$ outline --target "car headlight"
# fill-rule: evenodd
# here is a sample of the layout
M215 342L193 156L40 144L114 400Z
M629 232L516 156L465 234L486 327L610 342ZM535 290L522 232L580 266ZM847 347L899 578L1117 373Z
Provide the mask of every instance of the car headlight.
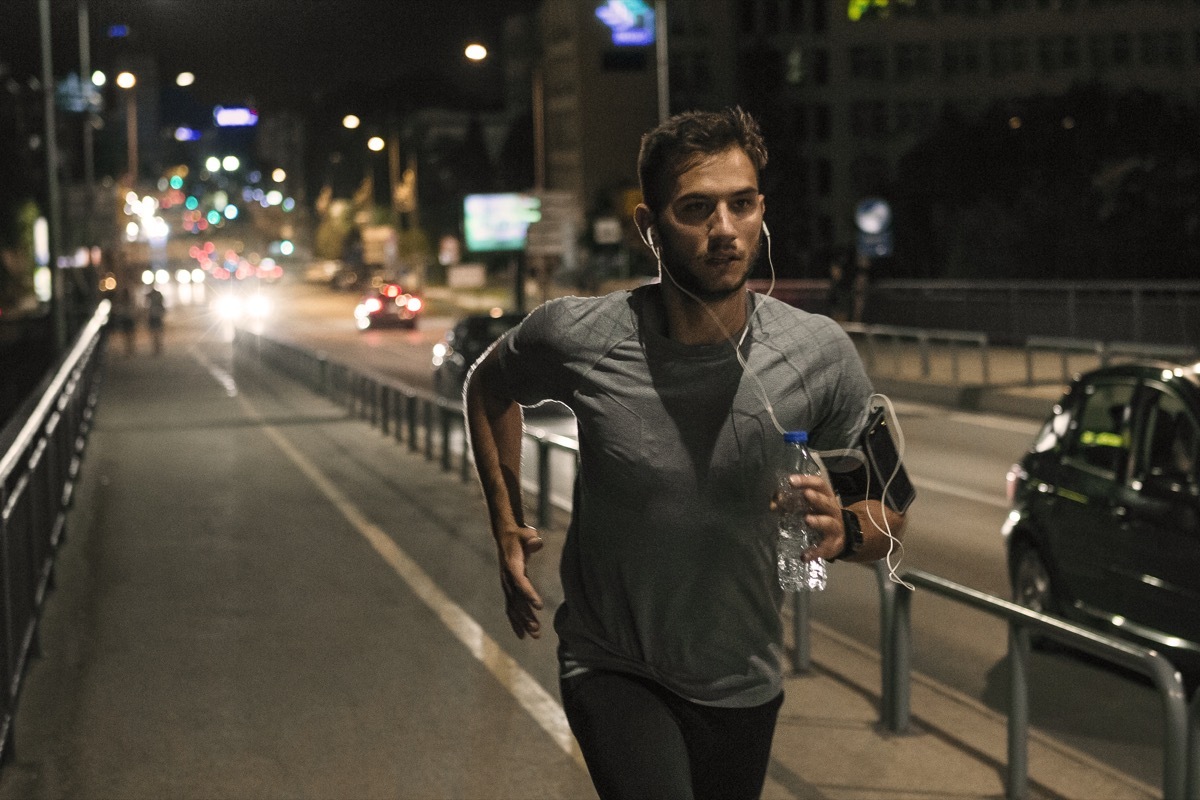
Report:
M241 300L238 296L230 294L226 294L217 298L215 302L215 309L218 316L223 319L229 321L234 321L241 317L243 308Z

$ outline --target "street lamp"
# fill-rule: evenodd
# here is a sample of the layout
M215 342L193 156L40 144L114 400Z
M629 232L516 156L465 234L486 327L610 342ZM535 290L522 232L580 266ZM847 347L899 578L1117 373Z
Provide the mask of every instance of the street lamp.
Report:
M139 168L138 135L136 94L135 89L137 81L136 77L132 72L124 71L116 75L115 82L118 87L127 91L125 96L129 181L131 186L136 185Z

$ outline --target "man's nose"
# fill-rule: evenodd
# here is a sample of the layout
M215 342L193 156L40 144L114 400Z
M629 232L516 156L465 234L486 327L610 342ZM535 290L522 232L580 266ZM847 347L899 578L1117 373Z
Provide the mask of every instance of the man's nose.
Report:
M733 215L727 205L723 204L718 204L714 210L709 220L709 235L716 237L731 237L736 236L736 230L734 223Z

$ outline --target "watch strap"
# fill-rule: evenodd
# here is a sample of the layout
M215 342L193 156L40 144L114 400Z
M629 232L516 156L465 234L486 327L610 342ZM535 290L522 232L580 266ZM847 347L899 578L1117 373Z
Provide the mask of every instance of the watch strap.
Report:
M833 560L841 560L852 556L860 550L863 544L863 535L859 519L855 513L843 507L841 511L844 528L844 541L842 550Z

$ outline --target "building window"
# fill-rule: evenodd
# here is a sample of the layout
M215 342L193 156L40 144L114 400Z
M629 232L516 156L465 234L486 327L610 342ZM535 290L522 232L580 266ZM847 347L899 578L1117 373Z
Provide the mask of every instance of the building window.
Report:
M886 51L882 45L870 45L868 46L857 46L849 48L850 72L852 78L860 80L870 80L881 81L886 79Z
M792 111L790 118L789 134L792 139L799 142L807 141L809 135L808 112L808 107L802 104L797 104L792 107Z
M1154 31L1140 33L1139 40L1139 54L1141 63L1147 66L1164 66L1178 69L1182 67L1184 62L1183 43L1181 34L1177 31Z
M820 246L827 246L832 244L834 240L834 227L832 218L827 214L820 214L817 218L817 234Z
M928 102L922 101L902 101L896 103L894 116L895 122L895 131L900 134L913 135L922 135L932 128L934 123L934 113L932 105Z
M973 40L951 40L943 43L943 75L948 78L952 78L977 74L980 72L980 42Z
M763 19L762 23L764 32L771 33L778 32L781 28L779 0L764 0L762 7L762 11Z
M830 61L829 52L824 49L818 49L813 52L813 71L814 81L817 86L824 86L828 84L829 80L829 67Z
M827 159L821 158L816 161L817 172L816 179L818 196L827 197L832 193L832 171L831 162Z
M889 126L888 111L886 103L878 101L866 101L853 103L850 108L850 120L851 132L856 138L871 139L886 138L889 132Z
M994 77L1000 77L1025 71L1028 67L1028 42L1021 37L1009 37L990 40L988 44L989 66L990 74Z
M933 71L933 47L928 43L901 43L896 45L895 54L895 77L898 82L905 82L930 75Z
M817 141L824 142L829 140L831 133L831 114L830 107L826 104L818 104L813 107L813 123L814 135Z
M757 4L757 0L739 0L738 7L738 16L739 32L745 34L755 33L757 30L757 16L756 12Z
M1069 35L1059 36L1050 35L1039 37L1037 41L1039 70L1044 73L1051 73L1062 70L1075 69L1080 65L1080 45L1078 37Z
M786 4L786 9L788 30L795 33L802 31L804 20L804 0L785 0Z

